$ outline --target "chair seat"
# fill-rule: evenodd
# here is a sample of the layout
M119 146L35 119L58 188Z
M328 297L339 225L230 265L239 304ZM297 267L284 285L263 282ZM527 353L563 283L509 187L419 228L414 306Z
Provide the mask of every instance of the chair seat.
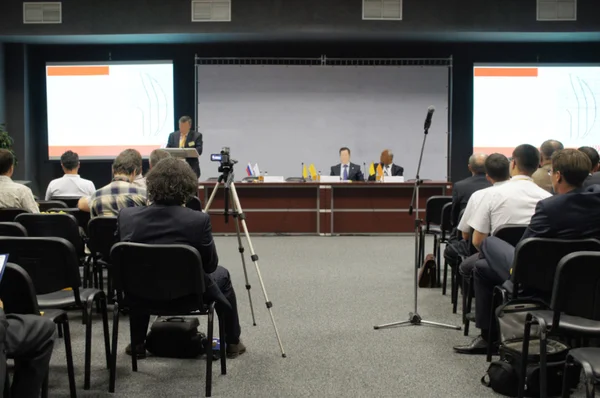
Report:
M74 306L77 304L72 290L63 290L61 291L55 292L47 294L39 295L37 297L40 308L64 308ZM80 300L85 303L91 297L101 291L99 289L91 288L80 289Z
M424 231L426 235L427 234L433 234L438 235L436 234L441 234L442 230L441 232L440 226L432 225L430 225L430 227Z
M586 347L584 348L578 348L570 350L568 355L575 359L575 361L581 364L585 363L589 364L592 369L593 374L596 379L600 378L600 348L592 347Z
M597 321L580 317L561 314L559 328L559 330L573 332L578 334L595 335L600 335L600 321ZM552 325L553 319L553 311L535 311L531 313L538 319L543 319L549 327Z
M51 320L55 323L62 323L67 315L67 312L63 310L59 309L49 309L41 311L43 317ZM59 322L56 321L58 320Z

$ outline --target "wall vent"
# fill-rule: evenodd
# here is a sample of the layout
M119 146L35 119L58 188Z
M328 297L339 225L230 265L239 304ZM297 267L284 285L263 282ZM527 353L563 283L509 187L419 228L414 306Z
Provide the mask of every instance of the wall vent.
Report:
M363 20L402 20L402 0L363 0Z
M23 24L58 24L62 23L62 2L23 2Z
M537 21L577 21L577 0L537 0Z
M192 22L227 22L231 21L231 0L192 0Z

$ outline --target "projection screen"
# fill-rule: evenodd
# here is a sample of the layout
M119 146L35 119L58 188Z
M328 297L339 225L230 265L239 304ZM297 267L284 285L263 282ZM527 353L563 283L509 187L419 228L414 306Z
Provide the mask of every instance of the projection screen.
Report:
M423 136L423 123L429 106L433 105L436 109L425 149L420 178L436 180L448 180L448 128L449 68L444 66L376 66L236 65L198 64L197 69L198 120L194 122L204 139L204 153L201 160L203 178L218 176L217 164L210 161L210 154L219 152L223 146L231 147L232 158L239 160L236 170L236 180L246 176L246 163L258 163L261 171L267 171L269 175L300 176L303 164L315 163L316 169L329 176L331 166L339 163L338 149L345 146L352 150L352 162L361 165L379 161L381 150L388 148L394 152L394 163L403 166L405 179L414 178Z

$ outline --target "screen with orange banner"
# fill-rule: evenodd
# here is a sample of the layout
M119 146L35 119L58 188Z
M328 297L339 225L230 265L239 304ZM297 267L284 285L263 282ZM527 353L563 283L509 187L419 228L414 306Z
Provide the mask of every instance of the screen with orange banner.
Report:
M113 159L124 149L134 148L140 151L143 156L148 156L152 150L166 145L168 134L174 130L173 91L173 61L156 61L152 62L130 62L46 64L48 132L48 154L50 159L58 159L67 149L78 153L81 159Z
M555 139L561 141L565 147L591 146L600 150L600 66L536 65L475 65L474 70L474 116L473 120L474 142L474 151L488 153L498 152L510 156L516 146L527 143L539 147L546 139Z

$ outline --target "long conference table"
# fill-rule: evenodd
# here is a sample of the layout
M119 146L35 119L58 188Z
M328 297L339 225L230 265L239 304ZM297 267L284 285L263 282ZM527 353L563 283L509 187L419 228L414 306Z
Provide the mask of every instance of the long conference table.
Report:
M241 205L245 214L249 232L253 234L341 235L368 234L391 234L408 233L414 231L415 216L424 219L427 199L439 195L451 195L452 183L441 182L425 182L419 187L417 205L413 215L409 216L409 207L413 192L413 183L379 183L375 182L329 183L298 182L274 183L234 183ZM227 225L223 216L225 191L220 183L216 196L208 211L210 216L214 234L235 234L235 219L230 215ZM205 207L216 185L214 182L201 182L199 186L199 197ZM234 206L229 202L230 209Z

